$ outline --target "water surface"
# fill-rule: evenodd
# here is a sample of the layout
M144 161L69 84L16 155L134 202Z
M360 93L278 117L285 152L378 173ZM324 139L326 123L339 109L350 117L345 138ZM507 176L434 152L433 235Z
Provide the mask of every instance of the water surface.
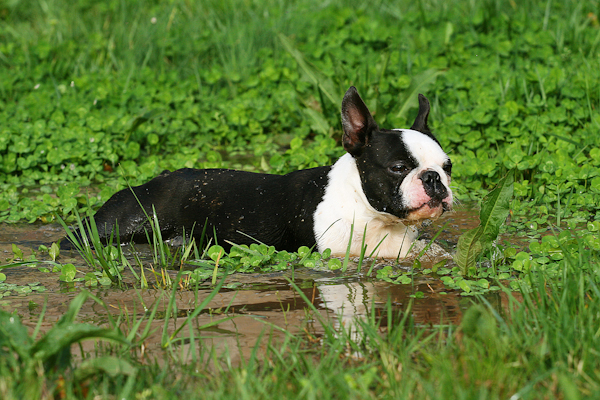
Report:
M293 334L318 337L324 332L317 318L287 280L292 278L324 318L332 320L336 325L350 326L374 313L376 317L385 317L389 300L395 313L401 314L412 301L411 313L417 323L428 326L459 322L464 311L473 301L447 288L438 280L425 276L416 278L411 285L390 284L365 275L372 261L368 261L361 274L356 271L356 264L352 264L344 275L341 271L318 271L303 269L267 274L234 274L227 278L227 284L237 283L236 289L222 289L194 321L196 337L201 336L198 343L213 347L219 354L227 350L234 364L251 353L258 339L266 346L269 339L276 339L284 336L281 328ZM65 283L58 281L58 273L44 273L31 266L16 266L3 269L7 277L6 283L21 285L38 282L45 287L46 291L23 294L11 293L0 299L0 307L9 311L16 311L31 330L37 323L44 304L46 309L41 331L47 331L65 312L71 299L86 287L81 283ZM88 290L104 301L112 315L126 314L131 321L141 318L158 302L159 315L152 323L155 332L144 342L144 354L153 355L159 349L169 292L157 288L144 290L130 288L96 287ZM63 230L58 224L42 225L34 224L14 225L0 224L0 255L4 261L12 257L12 244L16 244L28 256L42 244L49 246L63 237ZM460 208L421 230L423 241L432 238L440 227L446 226L437 239L443 253L453 251L460 234L478 224L478 213L471 208ZM185 317L211 292L211 287L205 286L197 290L178 291L175 298L179 316L170 320L168 329L172 331L185 321ZM99 325L107 322L107 309L89 300L80 311L79 320ZM76 252L63 252L59 260L62 264L73 263L83 273L91 271ZM422 260L424 268L449 254L425 254ZM411 268L412 262L397 264L389 260L377 260L375 268L393 264L397 268ZM501 308L506 299L499 292L487 295L489 301ZM202 327L214 321L222 321L206 330ZM387 318L381 318L382 329L386 328ZM421 298L410 297L418 292L424 293ZM88 343L89 350L93 349L93 343Z

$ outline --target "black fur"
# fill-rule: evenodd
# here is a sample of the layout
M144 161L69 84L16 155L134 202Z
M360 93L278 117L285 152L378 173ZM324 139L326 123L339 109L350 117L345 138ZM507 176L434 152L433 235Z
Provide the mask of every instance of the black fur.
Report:
M111 197L94 216L100 236L105 242L109 238L116 222L119 227L120 241L147 242L146 231L151 234L150 224L146 216L153 216L152 205L156 211L163 239L171 239L192 233L199 240L206 222L206 233L210 239L216 231L218 243L227 249L231 247L224 240L239 244L249 244L258 241L272 245L281 250L297 251L299 242L310 247L316 243L312 229L314 211L324 192L330 167L320 167L297 171L283 176L222 169L182 169L172 172L166 171L145 184L120 191ZM68 242L63 241L62 248L69 247ZM139 205L138 200L144 207L144 212Z

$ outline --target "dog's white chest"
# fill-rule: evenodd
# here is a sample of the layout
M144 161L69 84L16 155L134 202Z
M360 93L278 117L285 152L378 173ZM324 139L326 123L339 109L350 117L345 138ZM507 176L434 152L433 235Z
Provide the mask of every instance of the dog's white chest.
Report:
M417 236L417 230L412 226L405 226L400 219L390 214L379 212L370 205L362 189L360 179L355 160L350 154L346 154L335 163L329 173L329 182L322 201L317 207L314 214L314 232L319 252L331 248L332 255L341 256L346 254L350 242L350 255L355 256L360 255L364 236L364 243L367 247L365 254L386 258L405 257Z

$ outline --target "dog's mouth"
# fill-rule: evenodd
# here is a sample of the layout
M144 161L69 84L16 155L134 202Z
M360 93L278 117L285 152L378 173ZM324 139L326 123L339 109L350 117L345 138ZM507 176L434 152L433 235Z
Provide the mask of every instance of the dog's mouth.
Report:
M409 221L419 221L425 219L435 219L440 217L443 213L451 210L451 204L447 201L442 200L437 198L431 198L430 200L422 204L418 207L413 208L408 210L406 219Z

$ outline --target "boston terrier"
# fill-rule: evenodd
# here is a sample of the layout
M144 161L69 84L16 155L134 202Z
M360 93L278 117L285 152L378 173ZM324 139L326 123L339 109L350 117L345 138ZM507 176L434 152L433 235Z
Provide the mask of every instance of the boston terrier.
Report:
M342 140L346 153L334 165L296 171L283 176L224 169L182 169L172 172L166 171L143 185L119 191L106 202L94 216L101 240L107 241L118 223L120 242L147 242L146 231L151 232L148 217L156 213L163 239L171 239L192 234L198 242L203 231L213 240L228 250L232 243L243 244L259 242L274 246L279 250L297 251L299 246L315 246L320 253L329 247L333 255L345 255L350 244L350 255L360 255L363 242L367 247L367 254L385 258L405 257L417 236L416 224L425 219L435 219L452 207L453 197L450 185L452 163L429 128L427 122L430 109L429 101L419 93L419 113L411 128L388 130L379 128L355 87L350 87L343 98L341 114L344 132ZM66 238L61 245L70 247ZM81 232L74 231L75 236L81 238Z

